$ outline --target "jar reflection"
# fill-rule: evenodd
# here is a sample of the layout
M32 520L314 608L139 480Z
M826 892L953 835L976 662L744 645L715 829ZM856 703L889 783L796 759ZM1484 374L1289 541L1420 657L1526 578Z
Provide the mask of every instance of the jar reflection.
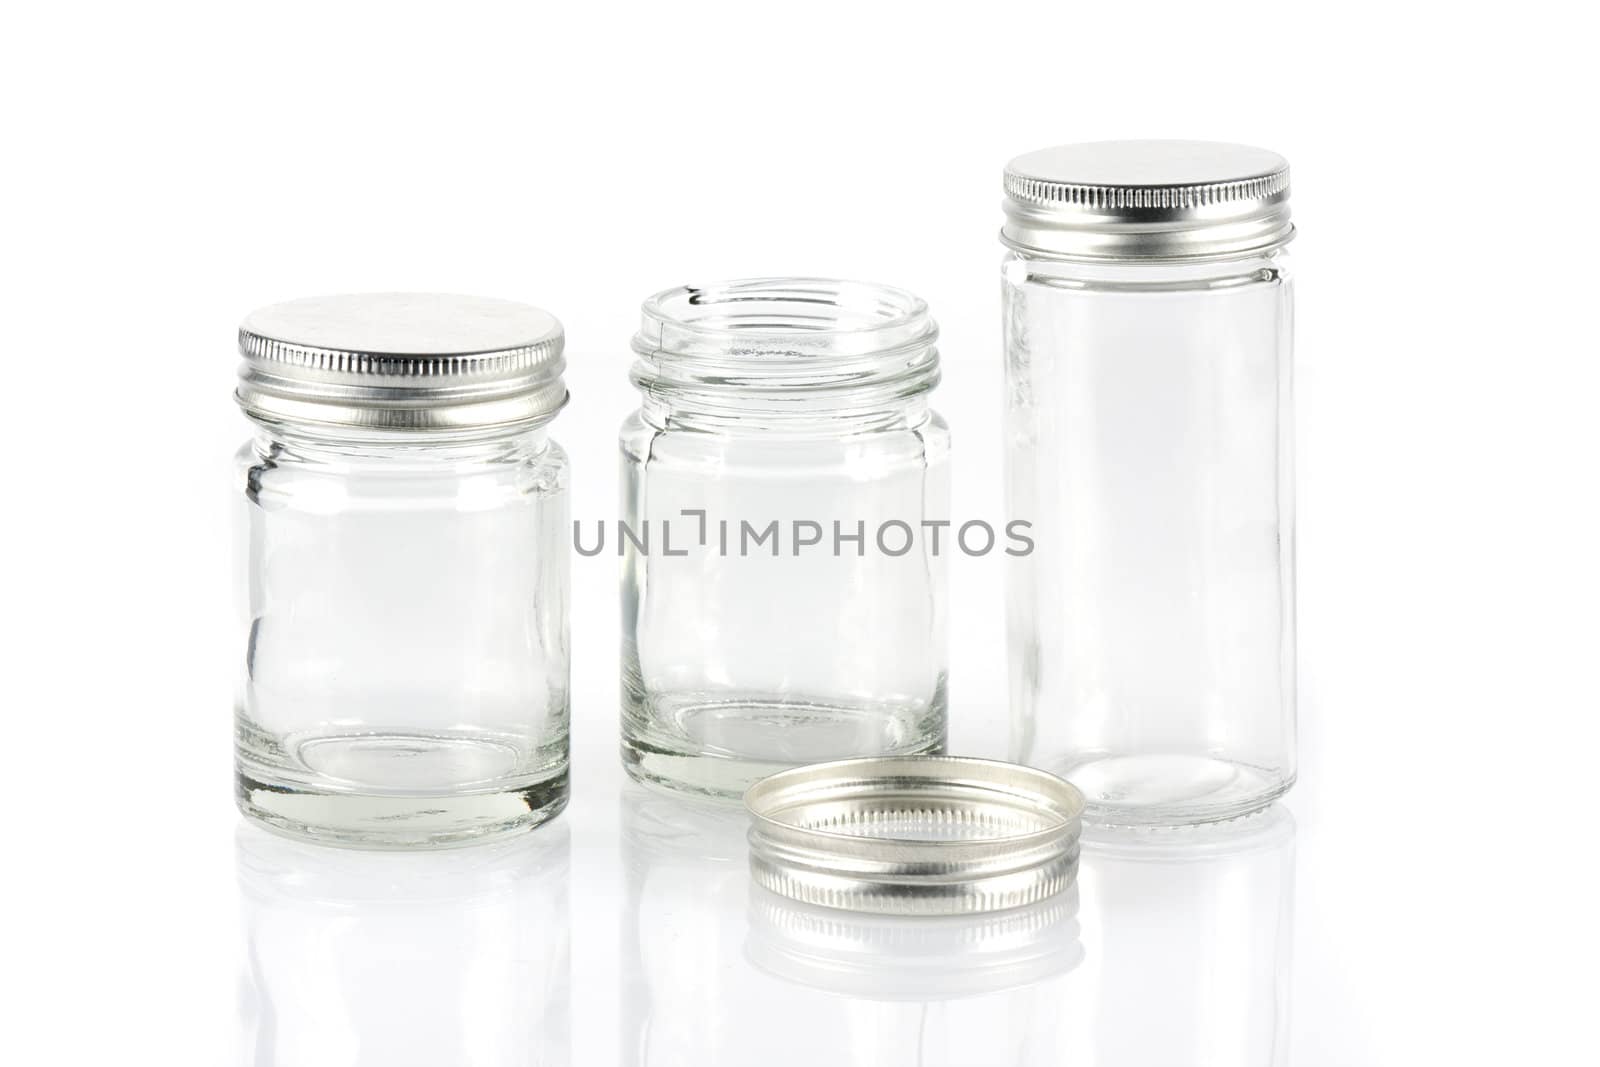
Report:
M664 1067L681 1064L705 1067L763 1062L781 1050L751 1015L747 1000L753 991L742 981L740 955L749 882L745 838L747 817L741 807L672 797L641 787L626 787L621 794L622 860L625 882L619 974L623 1040L621 1063Z
M1287 1062L1295 825L1288 811L1277 805L1257 816L1232 823L1173 831L1087 830L1083 838L1079 874L1086 961L1076 980L1093 994L1077 998L1064 1047L1070 1061L1102 1067L1148 1067L1153 1064L1260 1067Z
M1081 958L1072 891L1030 908L984 916L919 919L868 915L800 905L755 887L748 878L744 813L629 790L623 799L628 899L623 951L624 1009L634 1057L623 1062L660 1067L679 1065L809 1064L938 1065L1054 1063L1061 1037L1056 1033L1071 972Z
M569 1012L568 831L558 823L527 837L456 851L425 853L362 852L303 844L245 825L237 835L237 859L246 943L243 965L242 1060L258 1067L431 1064L560 1066L570 1063Z

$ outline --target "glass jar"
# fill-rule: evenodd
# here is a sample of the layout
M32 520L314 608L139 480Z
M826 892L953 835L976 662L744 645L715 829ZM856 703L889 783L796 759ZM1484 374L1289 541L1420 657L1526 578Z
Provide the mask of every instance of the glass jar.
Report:
M926 400L939 377L935 326L920 298L878 285L811 279L765 279L670 289L645 302L632 379L644 399L620 433L626 495L616 549L624 557L622 760L635 779L712 795L736 796L756 780L787 766L851 756L941 752L946 733L945 589L943 554L948 552L948 429Z
M241 326L239 402L258 430L237 456L244 627L236 719L237 799L244 813L279 830L325 841L371 846L410 847L457 843L531 827L560 811L568 791L567 462L544 428L565 402L561 325L542 310L502 301L415 293L308 298L256 311Z
M1008 165L1003 286L1010 514L1033 522L1034 551L1011 561L1009 593L1013 758L1062 774L1085 792L1090 820L1129 824L1187 824L1232 818L1260 809L1291 786L1295 773L1291 400L1291 285L1283 246L1290 238L1287 164L1275 153L1234 145L1154 141L1063 146L1022 156Z

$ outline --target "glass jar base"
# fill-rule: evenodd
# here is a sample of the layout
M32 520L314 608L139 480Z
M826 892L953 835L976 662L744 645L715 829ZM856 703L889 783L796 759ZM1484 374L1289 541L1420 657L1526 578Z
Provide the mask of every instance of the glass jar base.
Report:
M628 775L643 784L722 799L738 800L751 785L774 773L797 766L854 756L939 754L945 749L942 706L931 713L894 712L769 701L722 701L678 706L671 720L685 731L682 737L639 736L625 719L621 758ZM742 756L729 753L735 743Z
M1083 791L1087 802L1083 820L1102 826L1182 826L1220 822L1248 816L1264 809L1293 786L1293 776L1215 757L1178 754L1151 754L1136 756L1099 756L1056 771Z
M564 745L539 749L526 737L477 729L430 732L370 726L358 731L318 731L278 736L252 727L241 717L236 738L236 802L243 813L268 827L302 839L356 847L407 849L445 847L515 834L549 820L565 806L568 790L568 759Z
M534 780L522 775L492 789L450 793L365 792L322 787L304 780L291 781L242 760L236 778L236 801L243 814L271 829L300 839L348 847L378 849L418 849L453 847L508 837L528 830L556 816L566 805L569 791L567 766Z
M565 807L568 798L566 776L530 787L454 796L402 795L371 795L315 791L299 785L269 784L238 774L236 798L241 812L268 828L304 840L348 847L376 849L417 849L454 847L503 838L529 830L554 817Z

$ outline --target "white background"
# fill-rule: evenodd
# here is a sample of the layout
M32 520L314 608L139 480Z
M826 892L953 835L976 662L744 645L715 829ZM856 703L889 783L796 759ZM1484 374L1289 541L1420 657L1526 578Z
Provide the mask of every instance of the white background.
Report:
M573 402L553 428L573 458L576 516L615 514L615 428L631 405L627 344L642 297L673 284L756 274L821 274L886 281L925 296L942 327L945 380L935 399L955 431L955 512L999 518L1001 374L997 278L1000 168L1011 155L1061 141L1158 136L1235 140L1272 147L1292 160L1296 222L1302 776L1288 803L1297 823L1285 1057L1296 1065L1596 1062L1593 759L1597 732L1597 392L1594 36L1563 5L979 4L952 19L940 4L533 5L366 3L14 5L0 27L0 320L4 529L0 690L4 840L1 1061L19 1063L223 1063L247 1057L230 776L232 646L228 458L247 431L231 400L236 322L258 304L323 292L417 288L517 298L551 309L566 323ZM638 1063L621 1010L628 932L618 853L615 559L574 560L575 801L570 813L572 1063ZM955 751L999 755L1005 732L1000 560L954 557L951 680ZM1111 1015L1129 1027L1161 1026L1161 1004ZM358 1062L329 1045L323 1063Z

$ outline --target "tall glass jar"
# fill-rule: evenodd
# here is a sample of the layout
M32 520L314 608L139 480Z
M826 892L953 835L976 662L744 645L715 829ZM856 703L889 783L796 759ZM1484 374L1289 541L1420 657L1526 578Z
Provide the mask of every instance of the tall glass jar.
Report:
M1291 286L1284 246L1290 237L1287 164L1274 153L1235 145L1154 141L1069 145L1021 156L1008 166L1003 283L1010 514L1033 522L1034 552L1011 560L1009 608L1014 758L1065 775L1085 793L1090 820L1130 824L1184 824L1227 819L1258 810L1289 788L1295 776L1291 395Z
M620 432L626 496L616 549L623 557L623 760L630 774L641 780L711 795L736 796L756 780L785 767L842 757L941 751L946 729L943 554L948 552L948 428L927 403L939 376L935 326L920 298L883 286L815 279L763 279L667 290L645 302L632 379L644 399Z
M528 828L560 811L568 791L567 462L544 428L565 402L561 326L544 311L503 301L410 293L303 299L255 311L240 328L241 370L237 399L258 430L238 455L243 632L236 712L237 799L243 812L275 829L319 840L367 846L410 847L457 843Z

